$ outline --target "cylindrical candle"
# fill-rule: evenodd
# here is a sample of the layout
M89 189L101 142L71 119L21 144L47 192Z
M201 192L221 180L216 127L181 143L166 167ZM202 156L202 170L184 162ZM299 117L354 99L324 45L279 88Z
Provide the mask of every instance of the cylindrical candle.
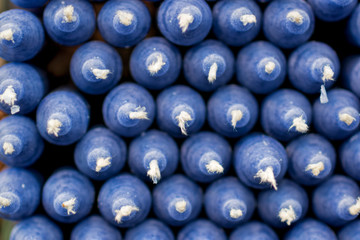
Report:
M333 230L325 224L317 220L316 220L309 218L302 221L297 224L286 234L284 239L287 240L301 240L308 239L329 240L337 240L337 238Z
M312 7L316 16L320 19L324 21L331 22L335 22L343 19L350 15L353 10L356 6L358 1L356 0L330 0L332 1L326 0L308 0L309 3Z
M177 240L192 240L196 239L207 240L226 240L227 238L225 233L223 229L220 228L210 221L209 221L205 219L198 219L188 224L178 232Z
M356 8L355 9L352 13L349 20L347 22L347 34L349 41L353 44L358 47L360 46L360 27L359 29L360 23L359 25L360 17L360 4L357 4Z
M22 8L31 8L29 9L35 8L39 8L43 6L47 1L48 0L11 0L12 3Z
M338 232L338 239L341 240L355 240L360 239L360 220L357 220L347 224L339 231Z
M360 55L355 55L347 58L342 62L342 83L350 90L359 97L360 97Z
M342 145L339 151L339 155L341 164L343 169L346 173L348 175L358 181L360 181L360 177L359 173L360 169L360 134L359 132L355 134L345 142Z
M158 240L175 240L174 234L172 232L170 228L163 223L155 219L149 219L137 226L127 231L125 236L125 240L147 240L151 239Z
M229 240L239 240L237 239L246 240L279 240L278 236L276 234L273 229L272 229L264 223L256 221L253 221L242 225L234 230L231 234Z

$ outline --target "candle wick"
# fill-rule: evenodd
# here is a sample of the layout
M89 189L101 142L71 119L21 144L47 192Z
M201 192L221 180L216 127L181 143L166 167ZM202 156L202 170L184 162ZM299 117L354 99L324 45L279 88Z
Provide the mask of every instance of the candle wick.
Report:
M151 75L153 75L159 72L166 63L163 60L162 54L159 54L156 56L156 60L151 62L151 63L148 67L148 69Z
M281 222L286 222L286 223L289 227L293 221L296 220L296 215L294 210L292 206L290 204L289 208L282 208L279 213L279 215L278 215L281 220Z
M11 202L11 200L3 197L0 197L0 208L2 208L10 206Z
M217 73L218 67L217 63L213 63L210 68L208 75L208 79L209 83L213 83L216 79L217 77Z
M211 160L207 165L206 163L206 168L209 173L216 173L218 174L223 173L224 169L223 167L219 162L215 160Z
M328 102L328 99L325 86L324 83L322 86L321 84L320 94L321 92L320 97L320 102L323 104Z
M274 70L276 66L274 62L272 61L270 61L266 63L265 67L265 71L267 74L271 74Z
M50 134L55 135L53 136L58 137L58 134L61 128L62 124L59 120L55 119L50 119L47 123L47 133Z
M6 104L11 107L10 110L11 110L11 114L14 114L20 111L20 106L16 105L15 106L15 101L17 101L17 95L12 85L11 85L7 87L3 93L3 94L0 95L0 102L2 102Z
M359 196L356 200L356 203L353 205L349 207L349 213L352 215L358 215L360 212L360 198Z
M118 210L115 210L116 216L115 215L115 220L117 223L121 223L123 217L130 216L130 214L134 211L139 211L139 208L135 206L127 205L123 206Z
M178 126L180 127L182 134L187 136L187 132L186 129L187 123L188 121L192 121L193 120L190 114L185 111L181 111L179 115L175 117L178 121Z
M116 14L119 19L119 22L125 26L130 26L132 23L134 16L133 14L127 11L122 10L118 10Z
M339 114L339 117L340 121L344 122L345 123L349 126L355 121L356 121L356 119L350 115L346 113L342 113L344 114Z
M63 8L63 22L68 23L69 23L73 22L77 20L76 16L72 15L74 14L74 7L71 5L67 5L67 6Z
M5 39L3 40L12 41L10 42L14 43L14 37L13 39L14 32L13 30L9 28L10 29L7 29L3 31L0 32L0 39Z
M231 113L232 118L231 121L233 127L235 130L237 122L241 120L243 118L243 114L241 110L233 110Z
M110 70L108 69L91 69L92 72L96 78L97 79L103 79L103 80L107 79L108 75L109 73L110 75Z
M7 142L4 142L3 147L3 148L5 155L10 155L15 151L14 147L11 143Z
M190 14L188 13L182 13L178 15L177 18L179 22L179 26L181 29L183 34L184 33L187 31L187 30L190 24L194 21L194 17Z
M324 66L323 70L323 74L322 79L324 82L327 81L332 80L330 81L334 81L334 72L330 66L329 65L325 65L327 66Z
M289 130L290 130L295 127L296 131L301 133L305 133L307 132L309 127L308 126L306 123L305 119L303 119L303 115L300 115L302 116L293 119L293 123L290 127Z
M111 157L108 157L106 158L101 157L97 159L96 163L96 167L95 171L98 172L102 171L100 170L103 169L105 167L110 166L111 164L110 159L111 161Z
M247 26L248 24L255 23L257 22L256 17L255 15L251 14L245 14L246 15L242 15L240 18L241 23L242 22L244 26Z
M153 184L157 184L158 182L161 178L161 173L159 168L158 161L156 160L152 160L149 164L149 170L147 172L147 176L148 176L152 179L153 183Z
M324 169L324 167L325 167L323 162L321 160L320 162L312 164L308 164L305 170L306 171L311 171L314 176L318 176Z
M277 185L275 177L273 172L273 168L271 167L267 167L265 171L264 171L261 169L258 171L254 177L255 178L260 178L260 184L265 183L270 183L275 190L277 190Z
M298 11L294 10L295 11L290 11L287 15L287 19L291 21L292 22L297 23L295 24L299 25L303 24L303 17Z
M236 209L234 208L230 210L230 217L236 219L244 215L243 214L243 213L241 209Z
M129 113L129 118L133 120L136 119L145 120L149 120L148 115L148 113L146 111L146 107L137 106L139 107L135 108L135 111Z
M187 205L186 201L182 199L183 200L178 201L175 203L175 207L176 211L180 213L184 213L186 211L186 207Z
M73 209L75 207L76 199L77 198L71 198L71 199L62 203L62 207L66 209L67 211L67 215L73 214L77 214L76 213Z

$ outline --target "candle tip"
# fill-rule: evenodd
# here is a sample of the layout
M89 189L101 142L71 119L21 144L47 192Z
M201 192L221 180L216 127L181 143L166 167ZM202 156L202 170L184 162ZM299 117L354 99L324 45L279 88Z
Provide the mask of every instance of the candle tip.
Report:
M216 79L217 77L217 73L218 67L217 63L213 63L210 68L208 75L208 79L209 83L213 83Z
M95 171L98 172L102 171L100 170L103 169L105 167L110 166L111 164L110 159L111 161L111 157L108 157L106 158L101 157L97 159L96 163L96 167Z
M133 120L135 119L144 120L149 120L148 115L147 111L146 113L146 109L145 107L137 106L139 107L135 108L135 111L129 113L129 118Z
M55 119L50 119L47 123L47 133L50 134L55 135L53 136L58 137L58 134L61 128L62 124L59 120Z
M274 70L276 66L274 62L272 61L268 61L270 62L266 63L265 67L265 71L267 74L271 74Z
M311 171L314 176L318 176L324 169L324 167L325 167L323 162L321 160L320 162L312 164L308 164L305 170L306 171Z
M292 206L291 205L287 208L282 208L279 213L279 215L278 215L281 220L281 222L286 222L286 223L289 227L293 221L296 220L296 215L294 210Z
M241 209L231 209L230 212L230 217L236 219L243 216L243 211L242 213Z
M158 161L156 160L152 160L149 164L149 170L147 172L147 176L148 176L152 179L153 183L153 184L157 184L160 179L161 179L161 173L158 165Z
M324 83L322 86L321 84L320 95L320 103L321 103L323 104L328 102L328 99L325 86Z
M108 75L109 73L110 75L110 70L108 69L91 69L91 70L93 74L96 78L96 79L100 79L104 80L107 79Z
M73 215L77 213L74 210L75 205L76 201L76 198L72 198L68 200L64 202L63 202L61 206L67 210L67 215L73 214Z
M342 113L344 114L339 114L339 117L340 121L345 122L343 123L347 123L345 124L349 126L355 121L356 121L356 119L350 115L346 113Z
M151 63L148 67L148 69L151 75L153 75L159 72L166 63L163 60L162 54L159 54L156 56L156 60L151 62Z
M290 130L295 127L296 131L301 133L305 133L307 132L309 127L308 126L306 123L305 119L303 119L303 115L300 115L302 116L293 119L293 123L290 127L289 130Z
M354 216L354 215L358 215L360 212L360 198L359 196L356 200L356 203L349 207L349 213Z
M7 142L4 142L3 146L4 154L6 155L10 155L15 151L14 147L11 143Z
M207 165L206 163L206 168L209 173L214 173L219 174L223 173L224 169L222 165L217 161L215 160L211 160Z
M71 5L67 5L67 6L63 8L63 22L65 23L69 23L73 22L77 20L76 16L74 16L74 7Z
M233 110L231 113L232 118L231 120L232 126L235 130L237 122L241 120L243 116L243 114L241 110Z
M179 26L181 29L183 34L184 33L187 31L187 30L190 24L194 21L194 17L191 14L187 13L180 13L177 17L177 18L179 22Z
M118 10L116 13L117 16L119 20L119 22L125 26L130 26L132 23L134 16L133 14L127 11L122 10Z
M0 39L5 39L3 40L12 41L10 42L14 43L14 37L13 39L14 31L10 28L8 29L7 29L3 31L0 32Z
M115 220L117 223L121 223L123 217L130 216L130 214L134 211L139 211L139 208L135 206L127 205L123 206L118 210L115 210L116 216L115 215Z
M287 15L287 19L291 21L292 22L296 23L297 25L301 25L303 22L303 17L298 11L294 10L292 11L290 11Z
M256 17L255 15L251 14L245 14L246 15L242 15L240 18L241 23L242 22L244 26L247 26L248 24L255 23L257 22Z
M175 207L176 211L180 213L184 213L186 210L186 206L187 204L185 200L180 200L175 203Z
M191 116L188 112L184 111L181 111L179 115L175 117L178 121L178 126L180 127L182 134L187 136L187 132L186 129L187 123L188 121L192 121L193 120Z
M0 208L2 208L10 206L11 202L11 200L3 197L0 197Z
M260 184L265 183L270 183L275 190L277 190L277 185L273 170L273 168L271 167L267 167L264 172L261 168L254 177L255 178L260 178Z

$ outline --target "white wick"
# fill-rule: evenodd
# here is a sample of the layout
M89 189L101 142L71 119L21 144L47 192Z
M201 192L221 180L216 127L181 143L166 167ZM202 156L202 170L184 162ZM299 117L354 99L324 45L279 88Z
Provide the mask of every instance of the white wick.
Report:
M0 197L0 208L6 207L10 206L11 202L11 200L3 197Z
M325 85L321 85L320 94L321 92L320 97L320 102L323 104L328 102L328 99L325 87Z
M242 216L243 216L243 211L242 213L241 209L231 209L230 212L230 217L236 219Z
M110 165L111 165L111 161L110 163L111 157L104 158L102 157L100 158L98 158L96 162L96 167L95 171L98 172L100 172L102 168L106 167Z
M124 25L124 26L128 26L132 24L132 19L133 21L134 16L133 14L127 11L119 10L118 10L116 14L119 19L120 23Z
M75 214L77 213L73 210L74 206L75 208L76 198L71 198L71 199L62 203L62 207L66 209L67 210L67 214L69 215L71 214Z
M324 82L327 81L332 80L330 81L334 81L334 73L332 69L329 65L325 65L327 66L324 66L323 70L323 74L322 79Z
M162 69L162 67L166 64L163 60L162 54L159 54L156 56L156 60L152 62L151 63L148 67L148 69L151 75L154 75L155 74Z
M135 206L127 205L120 207L120 210L115 210L116 216L115 215L115 220L117 223L121 223L122 218L128 216L134 211L139 211L139 208Z
M256 16L252 14L245 14L247 15L242 15L240 18L240 20L243 24L245 26L252 23L256 23L257 19L256 21Z
M356 119L350 115L346 113L342 113L344 114L339 114L339 117L340 121L344 122L345 123L349 126L355 121L356 121Z
M179 115L175 117L178 121L178 125L180 128L183 135L187 135L186 127L186 123L189 121L194 120L191 117L191 115L185 111L181 111Z
M187 204L185 200L179 200L181 201L177 201L175 204L175 207L176 211L180 213L184 213L186 210L186 206Z
M307 132L309 127L308 126L306 123L305 118L304 120L302 114L301 116L293 119L293 123L290 127L289 130L291 130L294 126L296 130L296 131L301 133L305 133Z
M210 68L208 75L208 79L209 83L213 83L216 80L217 76L216 77L217 73L218 67L217 63L213 63Z
M3 40L11 41L13 44L14 42L13 36L14 32L12 29L7 29L1 32L0 33L0 39L5 39Z
M147 176L148 176L152 179L153 183L153 184L157 184L160 179L161 179L161 173L158 165L158 161L156 160L152 160L149 164L149 170L147 172Z
M254 177L255 178L260 178L260 184L263 183L270 183L276 191L277 189L277 185L273 170L273 168L271 167L267 167L265 171L264 171L261 169L258 171Z
M58 137L58 134L61 128L62 124L59 120L55 119L50 119L47 123L47 133L50 134L55 135L53 136Z
M349 213L352 215L358 215L360 212L360 198L359 196L356 200L356 203L353 205L349 207Z
M241 120L243 116L243 114L241 110L233 110L231 113L232 118L231 121L233 127L235 130L237 122Z
M218 174L223 173L224 169L222 165L217 161L213 160L211 160L207 165L206 163L206 168L209 173L216 173Z
M73 22L76 21L76 16L72 15L74 14L74 7L71 5L67 5L67 6L63 8L63 21L67 23Z
M323 172L325 165L324 167L324 163L320 161L320 162L312 164L308 164L305 170L306 171L311 171L314 176L318 176L319 175L322 170Z
M301 25L303 22L303 17L298 11L294 10L290 12L287 15L287 19L288 19L292 22L296 23L297 25Z
M276 66L274 62L273 61L269 61L265 66L265 71L267 74L271 74L275 68Z
M3 147L3 148L5 155L9 155L13 153L15 151L14 147L11 143L7 142L4 142Z
M3 93L3 94L0 95L0 102L2 102L10 106L11 114L14 114L20 111L20 106L16 105L15 106L15 101L17 101L17 95L13 87L11 85L7 87Z
M91 69L92 72L96 78L97 79L103 79L103 80L107 79L108 75L110 72L110 70L108 69Z
M282 208L280 211L278 216L280 217L281 221L282 222L286 222L286 223L289 227L293 221L296 220L296 215L294 210L290 204L289 208Z
M140 107L135 108L135 111L129 113L129 118L132 119L149 120L148 115L147 111L146 113L146 108L144 107L138 106Z
M179 22L179 26L182 30L182 33L185 33L187 30L190 24L194 21L194 17L191 14L187 13L182 13L178 15L177 18Z

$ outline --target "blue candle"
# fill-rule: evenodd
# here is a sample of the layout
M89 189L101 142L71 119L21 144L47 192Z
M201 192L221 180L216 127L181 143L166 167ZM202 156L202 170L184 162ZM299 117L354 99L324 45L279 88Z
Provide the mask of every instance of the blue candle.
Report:
M223 229L220 228L210 221L209 221L205 219L199 219L197 220L192 222L188 224L178 232L177 240L193 240L197 239L208 240L226 240L227 238L225 233Z
M178 45L187 46L193 45L202 41L208 34L212 25L212 16L211 9L205 1L201 0L166 0L160 6L157 15L157 24L160 31L168 40Z
M266 97L262 104L261 111L261 125L266 133L280 141L289 141L300 135L308 132L312 117L312 109L309 101L303 94L291 89L281 89Z
M32 239L43 240L51 239L52 240L63 240L63 234L60 228L46 217L41 215L37 215L26 219L16 224L11 231L10 240Z
M353 240L360 239L360 220L357 220L350 223L346 224L346 226L341 229L338 233L338 239L341 240Z
M35 123L30 118L22 116L8 116L0 121L0 161L4 163L9 166L18 167L26 167L33 164L39 158L43 151L44 147L44 143L37 130Z
M318 18L324 21L331 22L335 22L343 19L350 15L353 10L356 6L357 4L357 0L331 0L333 1L325 0L308 0L309 3L312 7L317 18Z
M238 82L249 89L253 92L259 94L267 94L278 88L284 81L286 73L286 60L284 54L277 47L270 43L265 41L257 41L246 46L238 53L236 67L237 78Z
M160 129L167 132L171 135L178 138L193 134L199 131L205 122L206 108L204 101L201 95L187 86L183 85L176 85L162 91L157 98L157 122Z
M184 75L189 84L198 90L207 92L214 90L230 81L234 74L234 56L230 49L226 45L219 41L213 40L206 40L187 51L184 58Z
M132 52L130 59L130 68L131 74L135 81L141 85L149 89L158 90L162 89L170 85L176 81L180 73L182 64L182 58L179 50L165 39L161 37L153 37L144 40L136 46Z
M279 240L279 239L275 232L270 227L263 223L257 221L253 221L242 225L234 230L231 234L229 240L239 240L237 239L246 240Z
M151 19L150 14L146 6L141 1L137 0L128 1L116 0L109 1L102 7L97 19L98 28L103 38L109 43L114 46L119 47L127 47L135 45L143 39L147 34L150 28L151 23Z
M277 228L282 228L293 224L304 217L306 215L308 208L308 197L304 189L295 183L289 180L285 179L281 181L278 187L278 191L269 190L261 192L258 197L258 208L259 214L265 223Z
M42 203L45 210L49 216L58 221L64 223L75 223L89 214L93 206L95 195L95 189L89 179L72 168L63 168L51 175L45 183L42 193Z
M324 43L312 41L301 46L294 51L292 53L289 58L288 71L290 81L294 87L305 93L312 94L320 92L320 102L324 103L328 102L326 91L325 89L331 87L339 75L340 69L340 64L336 52L331 47Z
M179 151L176 142L166 133L156 130L151 130L144 133L140 136L132 141L129 147L129 152L128 163L131 170L134 174L143 179L148 181L150 180L156 185L161 179L167 177L173 174L177 168L179 157Z
M207 105L208 118L207 119L210 126L218 133L227 137L234 138L242 136L248 133L253 127L257 121L258 115L258 104L255 97L246 89L233 84L219 88L210 98Z
M335 175L323 183L318 187L314 190L312 198L313 211L318 219L332 226L338 227L343 225L349 222L354 219L359 215L360 211L360 191L359 187L355 181L345 176L339 175Z
M41 181L39 176L32 172L28 170L20 168L9 168L0 172L0 218L12 220L20 220L30 216L34 213L38 206L40 202L41 186Z
M44 95L47 88L47 81L41 72L36 68L31 65L23 63L8 63L0 68L0 110L8 114L26 114L34 110L37 106Z
M348 175L356 180L360 181L359 170L360 172L360 157L359 153L360 145L360 134L359 132L355 134L345 142L344 142L339 150L339 155L341 163L343 169L346 173Z
M45 37L43 28L41 23L37 17L33 14L27 11L19 9L13 9L0 13L0 57L8 61L25 61L33 58L40 51L43 46Z
M316 134L311 134L299 137L293 141L288 145L286 149L288 154L289 162L288 171L293 180L300 184L310 186L316 185L322 182L327 178L332 175L335 167L336 159L336 153L334 148L329 141L320 135Z
M231 163L231 147L227 141L219 135L212 132L201 132L194 135L184 141L181 147L181 159L182 167L187 176L189 176L192 180L200 182L211 182L223 176L229 170Z
M108 223L101 217L97 215L93 215L78 223L73 229L71 235L71 240L97 239L106 240L122 240L121 236L120 231Z
M262 13L258 5L252 0L230 0L226 1L220 1L215 4L213 8L213 31L217 38L228 45L233 46L240 46L250 42L257 36L260 31L262 22Z
M283 146L275 139L260 133L253 133L243 138L235 145L234 152L234 165L237 175L244 184L250 187L258 189L266 189L271 187L277 190L277 182L281 180L286 172L288 164L287 154Z
M264 12L263 29L265 35L267 39L282 48L294 48L306 42L311 36L314 30L315 20L312 8L307 2L300 0L280 0L276 1L272 1L267 7Z
M353 44L358 47L360 46L360 27L359 29L360 23L359 25L360 17L360 4L358 4L355 9L352 13L347 23L347 34L349 41Z
M153 209L157 217L161 220L172 226L182 226L194 219L199 215L202 205L203 200L203 196L202 189L197 185L193 182L184 176L177 174L179 175L174 175L159 183L153 190Z
M132 83L124 83L111 90L110 92L106 97L103 103L102 111L105 124L114 132L122 136L129 137L133 137L138 135L151 126L155 116L155 103L151 94L145 89L139 85Z
M47 95L40 103L36 113L37 127L41 136L47 141L53 144L60 145L68 145L77 141L86 133L89 122L89 111L87 103L78 93L70 90L58 90Z
M350 90L359 97L360 97L360 55L355 55L345 59L342 63L342 83Z
M127 149L125 143L122 139L106 128L102 127L96 127L87 132L81 140L76 146L74 153L74 158L76 166L82 173L95 180L105 180L117 174L125 165Z
M209 186L206 191L204 198L204 205L208 218L219 226L226 228L233 228L237 226L242 223L247 222L251 217L255 209L256 203L255 197L252 192L241 184L237 178L233 177L225 177L218 180Z
M93 34L95 30L96 26L95 12L92 6L88 1L84 0L52 0L47 5L43 13L43 18L44 26L51 39L56 42L62 45L69 46L77 45L82 43L88 40Z
M316 220L309 218L302 221L297 224L286 234L284 239L287 240L299 240L308 239L329 240L337 240L337 238L333 230L325 224L317 220Z
M125 236L125 240L146 240L150 239L159 240L175 240L175 238L170 228L163 223L155 219L149 219L147 220L141 224L127 231Z
M106 92L113 88L119 81L121 77L123 68L121 58L117 51L106 43L98 41L91 41L83 45L75 51L72 57L70 65L70 71L72 79L76 86L85 93L92 94L101 94Z
M46 0L11 0L12 3L22 8L39 8L43 6L48 1Z
M139 179L129 174L122 174L110 179L101 187L98 198L98 208L103 217L109 222L118 227L124 228L136 226L144 220L150 211L152 201L150 192L146 185Z
M341 140L346 138L350 136L357 131L358 126L360 118L359 117L360 103L358 99L352 92L342 89L334 89L328 92L328 96L329 102L325 104L321 104L320 100L316 100L313 106L314 122L314 126L317 131L324 136L331 140Z

